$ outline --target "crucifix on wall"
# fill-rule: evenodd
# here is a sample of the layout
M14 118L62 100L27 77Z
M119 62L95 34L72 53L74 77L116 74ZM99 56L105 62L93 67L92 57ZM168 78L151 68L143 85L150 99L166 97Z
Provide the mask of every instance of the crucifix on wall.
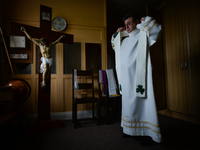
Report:
M26 34L27 37L33 42L40 47L39 62L40 69L39 73L39 77L38 104L38 121L49 120L50 118L50 84L51 79L50 76L51 72L50 67L52 56L51 58L50 50L51 46L60 42L64 43L73 44L73 35L69 34L62 33L56 32L51 30L52 20L52 8L41 5L40 6L40 28L30 26L17 23L11 23L11 26L10 33L16 35L22 35Z

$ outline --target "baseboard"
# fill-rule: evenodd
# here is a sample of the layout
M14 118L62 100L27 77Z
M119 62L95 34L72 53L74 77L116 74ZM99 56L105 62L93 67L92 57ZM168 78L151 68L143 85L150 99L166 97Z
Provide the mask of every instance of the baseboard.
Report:
M72 112L58 112L56 113L52 113L50 114L50 118L54 120L58 119L61 120L72 120ZM92 110L88 110L86 111L78 111L77 114L77 118L79 119L92 118ZM28 118L30 122L34 122L37 118L37 114L31 114L33 115L28 115Z
M190 122L198 124L200 124L200 119L199 117L195 117L179 113L171 111L167 109L163 110L158 111L158 114L164 115L178 119L179 119ZM52 113L50 114L50 118L54 120L58 119L61 120L72 120L72 112L58 112L56 113ZM92 116L92 112L91 110L87 110L85 111L78 111L77 113L77 117L80 119L91 118ZM31 121L35 121L37 118L37 114L31 114L33 115L28 115L29 120Z
M57 113L52 113L50 114L51 118L52 119L67 120L72 120L72 112L61 112ZM88 110L86 111L78 111L77 114L77 118L79 119L92 118L92 110Z
M198 117L191 116L184 114L168 110L169 109L164 109L166 110L162 110L158 111L158 114L160 114L164 115L178 119L179 119L190 122L197 124L200 124L200 118Z

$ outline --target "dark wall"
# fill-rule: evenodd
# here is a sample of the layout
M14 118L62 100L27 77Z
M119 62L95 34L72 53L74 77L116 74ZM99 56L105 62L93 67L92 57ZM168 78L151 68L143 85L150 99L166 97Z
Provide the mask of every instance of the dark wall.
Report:
M2 34L0 34L0 86L5 85L9 80L10 67L8 61L8 60L5 49L3 41ZM6 33L5 30L4 16L5 12L3 8L4 4L3 0L0 0L0 26L4 35ZM5 40L6 41L7 41L5 37L4 36Z

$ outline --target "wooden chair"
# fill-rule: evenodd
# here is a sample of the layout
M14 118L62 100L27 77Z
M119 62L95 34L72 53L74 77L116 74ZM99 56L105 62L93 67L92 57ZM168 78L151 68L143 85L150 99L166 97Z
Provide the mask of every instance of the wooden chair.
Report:
M111 122L111 118L110 120L111 114L112 112L108 109L114 109L113 106L114 103L117 104L118 107L116 108L117 110L117 114L115 111L113 116L117 117L117 119L121 119L121 95L119 94L115 96L111 96L110 98L109 93L109 91L107 87L107 94L102 94L103 90L102 92L102 86L99 82L99 99L101 104L100 107L100 112L101 110L102 103L105 107L105 122L106 124L110 124ZM106 86L108 87L108 79L106 75ZM117 79L116 77L116 73L114 69L114 71L115 79ZM119 93L119 89L117 89L117 93ZM118 86L118 83L117 84Z
M80 104L85 104L92 103L92 118L95 119L95 111L94 113L95 105L94 105L96 102L97 106L97 125L101 124L100 123L99 120L100 122L99 116L100 118L100 102L98 98L94 96L94 81L93 70L88 70L86 71L73 69L73 81L72 86L73 84L72 93L73 104L72 113L72 120L74 124L74 128L76 128L79 126L77 116L77 105ZM77 81L77 77L79 81L78 83Z

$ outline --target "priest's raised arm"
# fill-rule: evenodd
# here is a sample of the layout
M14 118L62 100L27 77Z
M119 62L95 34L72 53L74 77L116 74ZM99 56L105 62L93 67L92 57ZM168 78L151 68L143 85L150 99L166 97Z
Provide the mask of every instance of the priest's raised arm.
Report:
M157 23L156 20L151 17L147 16L148 17L144 17L141 19L141 23L137 25L137 27L138 29L143 31L147 33L148 41L149 46L151 46L159 39L161 32L162 29L160 24Z

